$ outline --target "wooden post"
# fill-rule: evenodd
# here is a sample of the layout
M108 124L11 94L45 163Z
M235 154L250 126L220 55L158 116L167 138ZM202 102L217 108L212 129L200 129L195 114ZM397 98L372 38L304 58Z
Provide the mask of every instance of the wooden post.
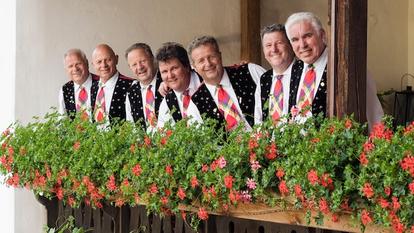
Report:
M356 120L362 122L366 122L366 73L367 69L366 65L367 53L367 0L330 0L330 45L329 70L329 85L328 96L329 116L337 115L339 118L353 113Z
M259 64L261 63L261 52L260 29L260 0L240 0L241 16L241 48L240 59L242 60L251 62Z

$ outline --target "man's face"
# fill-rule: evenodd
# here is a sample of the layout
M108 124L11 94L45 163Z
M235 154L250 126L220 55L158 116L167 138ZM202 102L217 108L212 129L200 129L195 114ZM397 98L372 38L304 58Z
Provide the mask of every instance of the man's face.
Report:
M159 69L162 79L168 87L176 91L182 92L186 90L188 88L190 81L191 76L190 69L185 67L177 58L172 58L168 60L164 62L165 61L160 61L158 62L159 66Z
M265 58L269 63L273 69L279 72L283 72L289 66L292 61L294 56L288 40L283 32L276 31L264 34L262 41L263 51Z
M118 60L118 56L113 53L113 51L106 47L102 46L96 48L93 54L93 65L95 69L97 74L100 78L101 80L105 82L111 78L117 71L116 64L117 66Z
M89 75L88 66L87 62L83 60L81 56L78 54L72 53L74 54L70 54L65 57L65 69L68 76L71 80L80 85L84 83Z
M127 59L130 70L134 73L137 80L141 83L146 85L150 83L153 79L155 74L155 70L153 61L149 55L142 49L135 49L128 53Z
M324 41L325 37L325 32L322 30L319 31L315 30L311 23L307 21L302 21L292 25L288 30L291 37L290 40L292 46L295 54L298 58L308 64L312 64L318 59L325 49L325 45Z
M224 70L221 57L221 53L217 51L213 45L208 44L202 45L192 50L191 54L192 62L193 60L193 65L195 69L201 76L205 82L212 85L216 85L220 83Z

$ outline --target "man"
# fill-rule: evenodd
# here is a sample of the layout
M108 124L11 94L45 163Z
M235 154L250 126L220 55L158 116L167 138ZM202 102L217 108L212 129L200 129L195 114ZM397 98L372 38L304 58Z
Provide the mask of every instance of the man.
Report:
M291 46L287 37L284 26L280 24L273 24L263 28L261 33L263 53L266 60L268 61L272 68L266 72L261 77L261 100L262 120L265 121L269 116L274 122L278 122L280 118L288 114L292 106L295 105L296 99L295 93L292 93L294 89L291 85L292 84L291 80L301 79L300 78L302 71L303 62L299 60L296 60Z
M160 106L160 111L158 123L158 127L161 128L168 122L174 123L179 121L184 118L191 116L190 123L195 120L192 115L196 108L191 101L191 97L200 85L201 79L196 72L192 71L186 50L180 44L172 42L167 42L158 50L156 56L158 63L160 73L164 83L170 90L166 95Z
M192 100L198 109L201 115L205 114L206 117L215 119L221 124L225 124L227 130L232 130L242 123L248 131L256 123L258 123L261 117L259 116L260 108L260 86L259 87L260 77L265 71L262 67L250 63L235 67L223 67L221 53L217 42L215 38L208 36L202 36L194 39L190 44L188 51L192 61L193 66L197 72L203 78L204 82L192 96Z
M135 43L126 50L125 54L129 67L136 78L127 93L126 104L126 116L127 120L135 122L135 123L140 122L143 129L150 127L155 127L160 104L163 98L157 90L158 90L161 80L159 73L156 68L153 54L150 47L144 43Z
M318 17L312 13L308 12L301 12L290 15L285 24L287 35L291 43L294 52L297 57L304 62L303 71L300 79L296 80L294 85L296 96L296 103L299 110L304 110L304 113L307 117L321 113L326 117L326 104L327 84L326 72L328 57L328 49L326 45L326 34ZM382 108L376 95L375 87L372 87L373 82L367 77L367 119L370 126L381 120L383 113ZM310 108L310 111L305 110Z
M112 124L115 120L125 120L126 118L125 103L127 91L131 85L132 79L121 74L117 71L118 57L114 52L111 47L105 44L99 44L94 50L92 55L93 65L100 79L99 84L96 88L92 88L93 95L92 96L92 103L94 103L94 118L96 122L101 122L108 118Z
M89 73L88 61L84 52L79 49L69 49L64 55L64 67L70 81L63 85L59 93L59 103L58 112L62 115L66 113L73 120L76 112L82 112L82 117L87 119L92 116L91 111L93 102L91 100L92 95L91 88L98 85L98 78L96 75Z

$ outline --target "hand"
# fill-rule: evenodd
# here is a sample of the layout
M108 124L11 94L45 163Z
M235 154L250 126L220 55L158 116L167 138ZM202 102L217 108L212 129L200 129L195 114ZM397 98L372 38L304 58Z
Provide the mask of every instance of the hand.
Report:
M163 82L161 82L159 88L158 87L158 91L164 98L170 90L170 88Z

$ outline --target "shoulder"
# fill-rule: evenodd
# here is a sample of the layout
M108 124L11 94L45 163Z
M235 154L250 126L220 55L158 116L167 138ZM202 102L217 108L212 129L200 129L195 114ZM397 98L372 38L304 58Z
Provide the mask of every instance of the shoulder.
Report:
M69 88L74 86L74 82L73 81L69 81L63 85L62 88L63 89Z
M123 76L120 72L119 74L119 80L123 80L122 81L131 83L135 80L134 79L124 75Z

